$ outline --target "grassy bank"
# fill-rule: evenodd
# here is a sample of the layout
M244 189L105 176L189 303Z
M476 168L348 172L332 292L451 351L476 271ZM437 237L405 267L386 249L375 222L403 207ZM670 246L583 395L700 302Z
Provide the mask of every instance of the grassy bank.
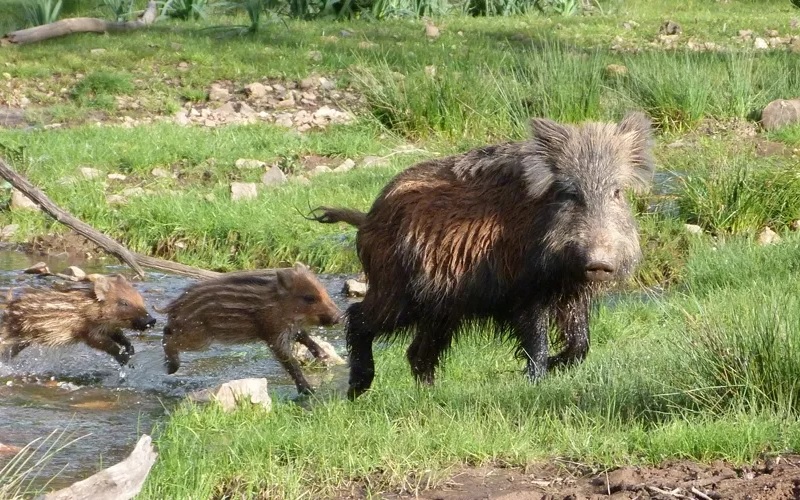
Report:
M797 276L800 241L796 237L768 249L741 242L717 246L696 245L686 266L686 288L667 297L629 296L600 307L593 320L593 352L584 364L532 386L521 377L522 363L510 363L511 349L497 344L486 331L474 332L455 346L435 389L419 389L414 386L400 345L379 350L375 388L356 403L347 402L329 386L308 409L289 402L278 404L270 416L246 409L233 414L184 406L174 414L161 435L161 456L147 485L145 498L260 494L270 498L317 497L359 484L371 491L424 488L429 480L440 479L461 465L496 463L521 466L555 456L587 464L657 463L670 457L747 462L763 452L780 452L800 446L800 426L794 416L799 408L800 324Z

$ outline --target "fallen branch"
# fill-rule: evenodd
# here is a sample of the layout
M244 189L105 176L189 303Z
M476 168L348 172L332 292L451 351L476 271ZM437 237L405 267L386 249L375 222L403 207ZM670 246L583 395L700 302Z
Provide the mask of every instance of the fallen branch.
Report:
M140 491L158 455L153 448L150 436L145 434L140 438L131 454L124 460L87 478L61 490L45 495L42 500L74 500L91 498L97 500L127 500L137 495Z
M40 190L34 186L25 178L13 170L4 160L0 158L0 176L38 205L57 221L69 227L130 266L142 279L146 276L142 266L183 275L204 279L216 277L222 273L203 269L153 257L142 255L131 251L118 242L71 215L53 202Z
M21 44L32 43L76 33L98 33L131 31L149 26L157 20L157 5L155 1L150 0L146 9L140 17L133 21L121 22L114 22L96 18L70 18L43 25L11 32L7 34L0 40L0 44Z

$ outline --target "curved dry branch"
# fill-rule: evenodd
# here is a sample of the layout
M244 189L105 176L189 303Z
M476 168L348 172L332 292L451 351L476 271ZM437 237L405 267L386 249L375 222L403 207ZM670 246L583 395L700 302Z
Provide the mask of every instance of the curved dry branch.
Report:
M38 205L48 214L56 220L72 229L129 265L142 279L146 276L142 266L203 279L212 278L222 274L217 272L203 269L153 257L142 255L131 251L118 242L71 215L53 202L40 190L31 184L27 179L16 172L0 157L0 176Z
M143 14L136 20L124 22L114 22L96 18L70 18L43 25L11 32L7 34L0 40L0 44L26 44L77 33L100 33L129 31L146 27L154 23L158 16L156 1L151 0Z

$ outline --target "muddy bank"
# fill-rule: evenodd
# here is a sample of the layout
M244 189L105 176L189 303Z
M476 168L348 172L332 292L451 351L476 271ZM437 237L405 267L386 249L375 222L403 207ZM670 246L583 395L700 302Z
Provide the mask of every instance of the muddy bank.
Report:
M431 500L591 500L605 498L621 500L671 499L714 500L790 500L800 498L800 454L766 458L747 466L736 466L720 461L709 464L700 464L688 461L668 462L656 467L642 466L631 466L605 471L592 470L569 462L553 463L530 466L527 470L495 467L468 468L455 472L440 486L428 490L385 493L376 497L390 500L410 499ZM367 495L361 487L335 498L346 499L377 498Z

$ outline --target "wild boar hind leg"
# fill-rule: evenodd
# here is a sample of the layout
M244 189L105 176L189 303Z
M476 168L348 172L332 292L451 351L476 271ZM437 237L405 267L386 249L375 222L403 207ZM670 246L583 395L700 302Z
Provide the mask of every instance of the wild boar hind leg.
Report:
M430 386L434 385L435 371L440 362L442 353L450 347L455 328L451 320L437 320L431 319L422 321L418 325L416 334L406 353L413 375L418 383Z
M4 362L9 362L12 358L16 357L19 353L30 345L30 343L25 341L17 341L9 339L0 339L0 360Z

